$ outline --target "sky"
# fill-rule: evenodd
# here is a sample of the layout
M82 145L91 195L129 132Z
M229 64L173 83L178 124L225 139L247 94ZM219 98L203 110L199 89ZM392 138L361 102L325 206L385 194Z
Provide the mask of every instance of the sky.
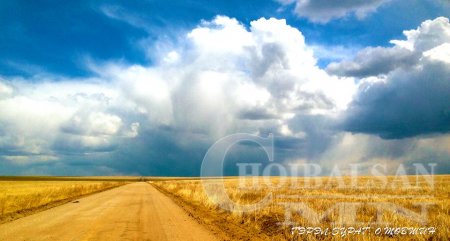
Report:
M437 163L436 173L450 173L450 2L445 0L355 0L327 1L323 0L173 1L146 0L138 1L56 1L48 0L30 1L0 1L0 175L130 175L199 176L201 163L208 148L220 138L236 133L250 133L264 138L273 133L275 149L274 160L281 164L314 163L327 168L355 163L367 166L384 163L388 166ZM226 174L236 175L236 162L267 162L267 157L259 146L242 143L231 148L226 161Z

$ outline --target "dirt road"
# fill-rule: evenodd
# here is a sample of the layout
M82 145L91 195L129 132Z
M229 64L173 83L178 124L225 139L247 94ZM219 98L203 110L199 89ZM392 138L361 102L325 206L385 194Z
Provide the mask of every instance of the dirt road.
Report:
M152 186L146 183L133 183L80 199L74 202L62 205L42 212L0 225L0 240L12 241L17 240L26 241L43 240L57 240L61 241L70 240L106 240L111 241L118 240L122 241L129 240L175 241L180 240L206 241L217 239L207 230L190 217L170 199L158 191Z

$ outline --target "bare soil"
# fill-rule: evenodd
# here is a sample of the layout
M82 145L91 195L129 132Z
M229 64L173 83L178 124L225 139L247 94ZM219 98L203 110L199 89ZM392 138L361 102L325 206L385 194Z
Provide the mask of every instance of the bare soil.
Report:
M177 241L220 240L215 236L216 232L208 226L200 225L197 220L190 216L171 199L163 194L147 183L137 182L78 199L71 202L0 225L0 240L58 240L62 241L69 240L132 240Z

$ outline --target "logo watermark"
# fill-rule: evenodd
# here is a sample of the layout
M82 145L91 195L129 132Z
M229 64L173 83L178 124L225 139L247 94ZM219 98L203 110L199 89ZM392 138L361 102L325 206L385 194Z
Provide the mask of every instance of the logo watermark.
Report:
M430 233L436 231L431 227L423 226L429 223L428 211L435 204L429 201L434 197L416 192L425 186L429 189L434 189L434 171L436 164L432 163L425 164L415 163L407 166L400 164L394 169L386 164L376 163L370 166L356 163L347 164L344 168L338 165L327 168L327 174L323 167L315 163L279 163L274 161L274 137L270 134L267 138L241 133L225 137L213 144L204 157L201 168L201 177L204 191L210 202L227 211L244 213L257 211L273 205L280 207L284 210L284 220L277 223L281 226L290 227L296 235L306 234L319 230L329 235L351 235L371 232L377 235L391 233L398 235L405 235L409 233ZM233 177L238 183L236 188L242 191L265 190L256 202L246 203L237 202L230 197L227 192L226 182L227 178L223 176L226 156L230 149L239 142L252 142L261 147L268 159L267 164L247 162L236 163L238 177ZM309 228L298 226L292 216L300 217L311 225L319 225L325 223L338 227L350 227L353 229L323 231L321 227ZM390 227L391 223L384 216L395 215L421 226L416 228L402 227ZM311 200L329 200L330 204L324 209L316 210L311 204ZM370 221L358 220L358 214L361 210L372 210L373 216ZM411 206L403 206L395 200L413 200ZM332 190L324 193L305 192L305 190ZM407 169L413 169L415 175L408 175ZM366 173L363 179L360 174L362 168ZM379 190L379 193L365 192L369 190ZM383 193L383 190L391 190L393 194ZM337 192L343 190L351 190L352 192ZM395 174L387 176L388 171Z

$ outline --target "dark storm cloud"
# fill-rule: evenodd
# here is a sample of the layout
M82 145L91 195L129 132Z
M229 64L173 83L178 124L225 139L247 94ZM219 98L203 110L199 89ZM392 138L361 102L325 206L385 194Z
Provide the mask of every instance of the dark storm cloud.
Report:
M295 8L294 13L301 17L305 17L314 22L325 23L329 22L331 19L344 17L352 13L354 13L358 18L362 18L369 13L375 11L379 6L388 1L386 0L343 0L339 1L317 0L306 1L302 0L276 0L283 4L290 4L295 3Z
M269 112L265 109L261 108L255 108L251 109L241 110L238 114L238 118L246 120L262 120L275 119L276 117L276 115Z
M381 138L392 139L410 137L420 135L446 133L450 131L450 65L437 61L428 61L420 68L413 68L403 71L398 71L390 75L387 80L373 83L367 83L362 85L359 92L351 104L346 114L342 129L346 131L379 135Z
M103 140L94 144L90 143L86 143L86 139L75 137L77 138L69 137L65 137L63 138L57 138L55 142L52 146L52 150L55 152L67 154L80 153L105 152L110 152L116 149L118 144L110 141Z
M288 122L291 128L291 129L297 132L300 131L304 132L306 137L303 144L303 157L311 159L314 159L328 148L329 148L333 141L337 132L334 129L334 120L326 115L298 115Z
M192 176L199 175L200 165L203 157L210 143L203 140L201 134L187 133L172 129L162 128L152 128L141 132L139 138L131 140L120 148L115 156L116 160L113 168L127 172L131 172L138 173L142 175L169 176Z
M428 20L424 22L416 29L403 32L407 40L395 40L391 41L395 46L389 48L385 47L367 48L359 52L353 60L330 64L327 69L330 73L347 76L361 77L358 90L344 115L344 119L340 126L342 130L358 133L374 134L386 139L394 139L412 137L422 135L443 134L450 131L450 65L449 61L450 47L450 27L449 20L443 16L432 20Z

